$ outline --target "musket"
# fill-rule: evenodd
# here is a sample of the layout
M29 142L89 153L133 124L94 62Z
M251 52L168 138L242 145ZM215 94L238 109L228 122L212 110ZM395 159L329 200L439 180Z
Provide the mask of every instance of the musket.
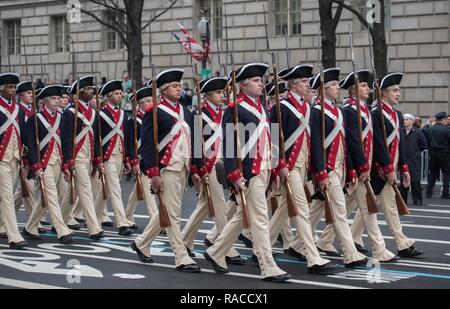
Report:
M384 146L389 154L389 146L387 142L387 137L385 124L383 112L383 106L380 87L374 61L371 38L370 35L370 25L368 28L369 43L370 57L372 70L374 75L375 87L375 91L377 103L377 106L379 110L379 119L382 133L382 137L384 142ZM399 215L408 215L409 211L407 206L400 193L396 182L391 184L394 191L396 203Z
M357 118L357 123L359 142L363 150L365 143L363 136L361 109L360 97L359 88L359 74L358 76L356 65L353 48L353 39L351 25L349 25L349 33L351 52L351 58L354 77L355 91L355 95ZM379 212L375 196L372 188L368 179L363 182L366 189L366 196L368 211L371 214L375 214ZM369 122L365 125L370 125ZM370 115L367 116L370 117Z
M27 198L30 197L30 194L26 179L25 178L22 174L22 171L23 157L25 157L27 149L25 145L23 145L23 152L19 169L20 184L21 188L21 193L23 198ZM25 44L23 44L24 48L25 64L26 75L28 75L28 70L27 59L26 48Z
M265 5L263 5L264 11L264 18L265 24L266 38L267 50L271 56L272 60L273 78L274 85L275 89L275 102L276 114L277 122L279 126L279 135L280 159L286 163L286 155L284 135L282 127L281 118L281 106L279 96L278 71L277 65L275 57L275 53L270 51L270 47L268 35L268 26L266 20L266 14ZM291 218L296 216L299 214L293 196L291 187L287 178L283 179L283 185L286 192L286 197L288 214Z
M99 144L99 156L103 161L103 149L101 121L100 110L100 103L98 93L99 95L99 88L96 84L96 110L98 118L97 125ZM103 200L107 200L108 198L108 190L106 180L104 173L101 169L98 169L99 177L102 187L102 194Z
M32 106L33 112L35 116L34 127L35 143L35 147L37 162L41 163L40 146L38 126L37 121L38 123L37 106L35 92L35 83L33 79L32 81L32 100L33 104ZM45 188L44 181L42 177L42 174L38 175L36 175L39 186L41 199L41 207L44 208L48 208L48 203Z
M286 55L287 63L287 67L290 67L290 56L288 46L288 29L286 25L284 29L285 31L285 45Z
M320 107L321 107L320 114L320 132L322 152L322 159L324 168L327 169L326 147L325 142L326 137L325 128L325 117L324 94L324 69L322 64L320 60L320 48L321 44L320 43L321 39L320 34L320 29L319 27L318 40L319 45L317 51L318 51L318 55L317 59L320 72L320 85L319 89ZM322 192L324 198L325 214L325 220L327 224L334 224L334 219L331 207L331 202L329 196L329 190L325 188Z
M74 119L73 126L72 155L72 159L75 163L76 159L76 138L77 134L78 118L79 96L80 88L79 89L80 79L78 79L77 82L76 94L74 98ZM71 168L70 171L70 193L69 198L71 206L72 205L74 205L76 201L75 182L75 168Z
M241 155L241 147L239 129L238 104L237 98L236 83L236 71L234 61L233 51L229 51L228 46L228 29L226 7L225 5L224 7L225 27L227 52L230 56L230 61L232 68L231 77L231 89L235 105L233 109L234 138L235 142L236 150L236 157L237 167L243 176L242 160ZM243 224L244 229L250 227L250 223L248 210L246 197L244 191L238 189L238 193L240 198L242 208ZM228 95L227 100L227 104L230 105L230 99Z
M155 152L155 166L158 167L159 165L159 157L158 134L158 124L157 111L158 105L156 91L157 93L157 87L155 71L155 67L152 63L151 67L152 69L152 93L153 105L152 109L153 123L153 140ZM164 228L170 227L171 225L170 219L165 205L161 191L156 192L159 202L159 222L161 227Z
M197 63L194 63L193 66L194 79L196 95L197 95L199 121L200 123L201 146L202 152L202 161L205 166L207 161L205 154L204 144L203 127L203 120L202 116L203 114L202 110L203 106L201 98L200 88L198 76L198 70ZM206 195L208 211L209 217L215 217L213 202L210 187L210 178L208 173L207 173L203 182L204 188L204 192Z
M138 159L139 157L138 155L139 151L137 135L137 106L136 89L134 89L133 92L132 116L133 118L133 145L135 153L135 158ZM141 177L139 172L138 171L135 175L136 181L136 185L137 201L141 201L145 199L145 195L144 191Z

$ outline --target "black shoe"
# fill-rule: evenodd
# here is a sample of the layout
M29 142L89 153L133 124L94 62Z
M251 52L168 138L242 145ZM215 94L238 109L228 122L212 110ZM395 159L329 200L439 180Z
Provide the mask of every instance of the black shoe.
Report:
M229 272L229 270L225 268L222 267L215 262L209 255L206 251L203 254L205 258L212 266L215 272L219 274L224 274Z
M366 259L365 257L364 259L356 261L346 264L345 263L345 268L354 268L360 266L366 266L366 265L368 261L367 257Z
M253 244L251 240L250 239L246 237L241 233L238 237L239 240L242 241L247 248L253 248Z
M191 257L195 257L195 253L186 246L185 247L189 256Z
M328 256L335 257L339 257L341 256L340 253L337 252L324 250L318 247L317 248L319 252L321 252L325 253Z
M140 259L143 263L153 263L153 259L150 257L143 254L141 250L137 247L136 243L133 241L130 245L130 246L136 253Z
M205 237L204 241L202 242L204 243L206 247L210 247L213 246L213 243L210 241Z
M67 245L68 244L74 243L73 242L73 238L72 234L67 235L63 236L58 239L59 243Z
M406 249L398 251L398 255L399 257L408 258L414 258L420 256L424 254L424 251L417 249L413 246L410 247Z
M380 261L380 262L385 263L394 263L400 260L400 257L398 256L394 256L394 257L388 260L384 261Z
M238 265L245 265L246 263L246 259L241 257L242 256L238 256L230 257L226 256L226 262L227 264Z
M74 218L80 225L83 224L85 224L85 219L81 218Z
M283 238L281 234L279 234L277 238L277 241L282 244L283 244Z
M441 198L444 199L450 199L450 195L442 195Z
M45 234L48 232L43 228L38 228L38 233L41 234Z
M33 240L41 240L41 237L38 235L33 234L29 232L24 228L23 227L22 233L23 237Z
M183 272L190 273L199 273L201 272L201 268L196 264L189 264L187 265L181 265L177 267L176 266L176 270Z
M310 267L308 267L308 274L325 275L332 275L336 273L338 265L332 264L330 262L324 265L314 265Z
M139 228L137 224L132 224L134 225L130 226L130 229L137 230Z
M10 242L9 245L10 249L21 250L23 249L28 245L26 241L23 241L19 242Z
M286 273L280 275L268 277L263 278L264 281L277 282L284 282L290 279L291 277L291 275Z
M0 233L0 239L7 239L7 234L5 233Z
M365 248L359 244L358 243L354 243L357 250L359 252L363 254L368 254L369 251Z
M57 232L55 228L56 227L52 227L51 229L51 233L57 234Z
M94 240L97 241L100 239L105 237L104 232L105 231L102 231L96 234L90 235L89 237Z
M432 194L428 194L427 192L426 197L427 198L432 198Z
M130 228L130 227L123 226L125 227L120 227L118 231L118 234L122 236L128 236L132 234L133 232Z
M162 235L167 235L167 233L165 229L162 229L159 234Z
M77 224L73 225L68 225L68 228L72 230L79 230L81 229L81 225L80 224Z
M101 223L102 227L112 227L113 226L113 222L109 221L107 222L103 222Z
M50 226L51 224L45 221L40 221L40 223L41 225Z
M301 261L306 261L306 257L294 249L295 248L290 247L287 249L283 250L283 252L287 255L294 257Z

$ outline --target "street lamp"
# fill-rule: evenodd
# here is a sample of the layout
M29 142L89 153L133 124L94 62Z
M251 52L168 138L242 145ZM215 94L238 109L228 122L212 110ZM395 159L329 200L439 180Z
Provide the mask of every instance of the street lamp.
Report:
M202 11L202 15L201 19L198 24L198 29L202 44L203 49L205 50L206 44L209 42L210 38L209 20L205 17L205 11ZM202 69L205 70L206 68L206 59L205 57L202 61Z

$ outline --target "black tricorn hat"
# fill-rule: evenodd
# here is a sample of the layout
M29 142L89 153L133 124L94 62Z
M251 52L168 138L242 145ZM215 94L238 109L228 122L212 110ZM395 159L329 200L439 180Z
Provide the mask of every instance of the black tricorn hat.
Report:
M95 76L91 75L87 76L85 76L80 78L79 80L80 84L79 89L81 90L86 87L89 86L93 86ZM75 95L77 90L77 88L78 80L76 80L69 89L68 92L70 94Z
M104 96L116 90L123 90L122 85L122 81L120 80L113 80L108 82L100 88L99 95Z
M184 73L184 69L175 68L173 69L169 69L159 73L156 77L157 88L159 88L164 85L173 82L180 82Z
M32 82L30 81L24 81L20 83L19 83L16 88L16 93L19 94L28 91L32 90Z
M268 65L263 63L250 63L236 70L236 82L239 82L244 80L248 78L257 77L262 77L266 72L268 68ZM232 72L230 72L229 75L230 79L232 76Z
M152 97L152 88L150 87L143 87L136 91L136 100L137 102L142 99L146 97ZM134 95L133 94L130 98L130 99L133 103L134 99Z
M61 96L63 91L63 86L61 85L51 85L44 87L39 93L37 97L38 100L41 100L47 97L54 96Z
M199 83L201 93L206 93L218 90L224 90L228 81L228 77L215 77L213 78L207 79L200 81L200 85Z
M313 66L314 65L305 64L303 65L299 65L292 68L287 69L283 70L278 73L279 78L283 79L284 80L291 80L299 78L309 78L313 76L312 74Z
M0 85L4 85L11 84L16 85L20 83L20 81L19 74L15 73L2 73L4 74L0 74Z
M385 89L391 86L400 84L403 76L403 73L388 73L387 75L383 77L379 83L380 89Z
M272 82L265 85L266 93L267 96L271 96L275 95L275 86L274 82ZM287 90L286 85L285 87L285 82L282 81L278 83L279 91L280 94L286 92Z
M346 78L340 81L339 84L340 88L344 89L348 89L349 88L355 84L354 72L351 72L350 74L346 76ZM358 71L357 71L359 82L369 82L369 78L370 72L369 70L360 70Z
M340 68L336 67L335 68L331 68L324 70L324 84L325 84L332 81L339 81ZM318 89L320 85L320 73L315 76L315 77L311 88L316 89Z

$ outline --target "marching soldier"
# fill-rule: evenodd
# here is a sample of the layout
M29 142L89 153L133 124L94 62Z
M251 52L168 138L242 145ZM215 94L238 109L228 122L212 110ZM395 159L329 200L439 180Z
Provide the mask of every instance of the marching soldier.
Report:
M42 177L43 189L47 198L47 204L50 215L60 243L65 244L69 244L73 242L72 234L74 232L66 226L62 217L58 195L64 192L58 192L57 186L60 182L64 182L64 177L61 172L63 159L61 144L61 120L62 116L57 110L59 103L59 99L62 93L62 86L56 85L46 87L40 91L38 99L42 101L44 107L27 121L27 136L28 156L32 172L38 177ZM41 206L35 207L23 230L23 235L31 239L40 239L38 228L39 221L45 213L47 209ZM38 147L40 154L36 153ZM37 133L36 130L36 120L37 122ZM35 144L39 141L39 145Z
M94 76L85 76L74 82L68 91L69 94L75 96L79 87L79 98L74 98L78 103L76 137L73 133L74 129L75 103L66 109L63 115L62 138L63 156L64 160L63 169L67 182L71 173L74 173L75 186L79 202L83 210L89 232L90 238L94 240L98 240L104 237L103 231L99 225L95 212L93 194L91 187L90 176L96 162L100 164L101 160L98 156L98 151L97 126L98 116L95 111L88 103L93 97L92 89ZM64 217L72 211L71 206L63 204L62 212ZM75 159L73 155L74 137L75 139Z
M101 111L99 117L101 132L101 138L103 154L103 163L98 164L101 171L104 165L104 172L108 194L115 216L119 235L128 236L132 234L130 227L134 224L126 218L122 197L120 183L120 178L124 170L125 175L131 171L130 163L126 163L126 148L124 134L125 113L119 106L123 96L122 83L120 80L114 80L105 84L100 90L100 95L107 97L107 102ZM101 218L105 204L102 190L97 196L95 206L97 218Z
M325 134L324 138L327 162L324 166L321 136L321 109L320 98L318 98L311 112L312 117L311 124L311 164L313 171L315 180L320 191L328 190L328 194L331 202L330 206L334 219L333 227L338 239L344 254L344 261L345 267L350 268L367 264L367 258L362 254L358 252L355 246L347 219L346 205L343 190L346 174L345 168L346 164L345 159L346 150L344 124L344 119L341 111L337 106L335 101L339 94L339 68L330 68L323 71L324 85L324 102L323 102L325 118ZM314 229L323 215L324 210L323 201L319 200L314 200L311 206L310 213L310 222ZM315 78L313 84L314 89L319 88L320 78L320 72ZM351 181L352 185L356 185L356 176ZM319 249L325 249L318 246Z
M140 175L145 195L145 200L147 207L147 212L150 219L157 210L154 194L150 194L150 183L148 178L141 173L139 166L140 157L136 154L141 144L141 133L142 121L144 117L146 109L153 104L152 99L152 87L145 87L140 89L135 93L138 106L136 107L137 111L136 120L138 149L135 149L134 141L135 135L134 137L133 117L130 118L125 125L125 133L127 156L127 162L130 162L134 175ZM135 223L134 216L138 201L137 198L137 181L128 199L126 210L126 218L134 224L130 228L137 229L138 227ZM129 100L134 101L133 96Z
M19 98L18 106L25 112L25 123L33 114L32 108L33 96L32 89L32 85L31 81L25 81L18 84L16 88L16 93ZM21 206L24 205L28 217L31 215L32 211L36 204L35 196L34 194L38 189L33 180L28 180L27 178L26 182L28 189L30 193L29 197L25 198L22 197L22 189L20 185L18 185L14 195L14 201L16 213ZM22 140L23 145L27 144L25 140ZM26 135L23 137L26 138Z
M151 185L153 192L161 194L171 225L165 229L174 253L176 269L183 272L196 273L201 272L200 268L189 255L183 241L180 229L180 219L183 193L187 183L193 151L193 115L183 106L179 102L181 95L181 80L184 70L180 69L169 69L158 74L155 79L157 87L161 89L161 98L157 104L156 110L157 122L157 147L159 151L159 162L154 162L157 156L153 138L154 130L153 110L154 106L148 108L143 120L142 135L142 142L140 150L141 162L141 169L151 180ZM159 211L151 219L144 232L130 245L144 263L154 262L150 256L150 246L161 230ZM198 182L201 177L197 174L193 174L193 179ZM201 161L196 167L201 167Z
M267 70L268 65L259 63L250 63L235 71L236 80L240 87L240 93L235 102L230 104L224 114L223 121L223 151L227 179L234 188L236 197L239 201L236 213L226 225L213 246L209 247L204 254L205 258L209 261L217 273L228 273L228 269L225 258L242 229L243 225L243 208L242 201L237 196L241 189L247 201L248 219L253 242L253 249L259 263L263 280L281 282L288 280L291 276L278 267L272 255L272 248L269 235L269 223L266 193L269 183L271 168L271 150L270 129L268 121L268 115L260 100L263 86L262 77ZM233 117L234 109L237 109L239 121L238 126L256 126L242 142L243 149L236 149L233 137L235 132ZM241 152L243 173L238 167L236 156L236 152Z
M198 172L201 177L209 176L212 205L214 210L214 218L216 233L217 237L222 231L227 221L225 213L226 202L222 186L218 181L216 171L216 163L221 160L222 138L222 111L221 106L224 100L224 90L229 80L225 77L215 77L200 82L200 93L206 94L206 99L203 103L202 116L202 131L204 142L205 163ZM204 185L200 190L199 197L196 208L190 217L182 232L183 240L191 256L193 255L193 243L197 232L201 224L207 215L208 211L208 202ZM241 258L237 251L231 248L227 255L226 259L227 263L240 265L245 264L245 259ZM211 240L205 238L204 242L208 247L213 245L215 239Z
M14 208L13 191L18 175L19 169L19 164L21 164L23 146L21 140L25 133L25 112L15 103L14 99L16 92L16 85L20 82L18 74L14 73L5 73L0 75L0 177L0 215L4 224L7 238L11 249L23 249L27 244L19 232L15 210Z
M370 172L373 160L373 131L372 124L373 120L366 102L369 97L370 89L368 83L370 71L366 70L361 70L357 72L359 80L359 97L360 101L363 145L359 142L359 131L357 121L357 115L355 82L354 73L350 73L345 79L340 82L340 88L348 90L349 96L344 105L343 112L345 127L345 135L347 150L348 162L347 171L349 180L358 175L358 183L354 190L347 189L351 200L347 200L347 214L350 214L355 206L359 207L356 216L362 216L363 224L367 231L372 248L372 257L377 260L383 262L394 262L399 259L393 253L386 249L386 245L378 224L377 214L369 212L367 200L367 190L364 184L364 180L370 180ZM328 225L323 232L317 244L321 248L327 248L328 251L337 251L332 249L335 235L331 225ZM355 242L356 249L362 253L367 253L362 243ZM354 240L359 240L356 234Z
M401 128L403 124L403 118L401 112L396 110L394 107L398 102L400 97L400 85L403 75L402 73L390 73L379 81L379 86L381 90L381 95L385 128L387 140L385 141L382 132L380 117L380 111L377 106L372 110L374 147L374 163L371 170L371 184L378 199L384 207L384 214L388 225L392 233L398 249L398 253L399 257L412 258L422 255L424 252L414 247L415 241L406 237L403 233L396 202L395 193L392 185L397 183L396 171L398 167L403 178L403 186L409 186L410 178L407 165L404 160L403 147L400 137ZM354 220L352 228L355 239L358 243L362 243L362 236L364 229L363 219L359 216ZM389 151L386 150L385 142L387 143Z
M281 114L281 122L280 127L286 140L285 144L286 156L286 161L280 159L276 168L282 181L286 180L289 181L298 215L290 219L295 222L297 229L297 237L301 238L304 255L308 263L308 273L317 274L328 274L332 273L332 266L329 260L321 258L315 245L309 220L309 207L304 188L307 177L307 169L309 164L310 126L309 126L311 111L311 107L305 102L304 97L308 91L309 87L309 79L312 75L313 65L300 65L285 71L279 77L286 81L287 87L289 91L285 99L280 102ZM279 200L280 204L272 218L270 224L270 233L272 245L274 244L283 222L289 220L286 194L286 190L282 188L282 196ZM296 250L288 246L287 253L298 258L303 259ZM271 123L277 123L276 107L271 110Z

